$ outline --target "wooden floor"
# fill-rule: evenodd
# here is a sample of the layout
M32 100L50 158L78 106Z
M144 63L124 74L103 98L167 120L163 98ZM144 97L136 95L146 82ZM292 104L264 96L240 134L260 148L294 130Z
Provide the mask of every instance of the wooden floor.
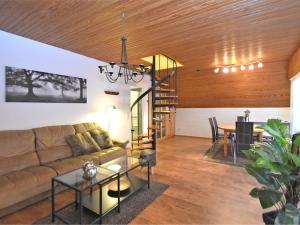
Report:
M207 139L177 136L163 141L158 144L158 165L155 169L153 179L170 185L168 189L147 208L132 221L131 224L262 224L261 215L262 211L257 200L251 198L248 194L251 189L257 183L241 168L202 160L205 153L210 146L211 141ZM48 199L10 215L0 219L0 223L5 224L29 224L34 222L38 219L47 216L50 212L50 200ZM70 191L60 194L57 202L61 206L70 201L75 196Z

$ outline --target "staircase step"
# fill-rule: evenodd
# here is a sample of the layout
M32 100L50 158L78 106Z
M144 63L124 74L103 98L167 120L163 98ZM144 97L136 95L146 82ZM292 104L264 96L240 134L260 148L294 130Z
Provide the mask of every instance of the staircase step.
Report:
M139 145L152 143L154 141L151 139L149 139L147 140L134 141L131 143L135 144L139 144Z
M158 122L160 122L163 121L159 118L153 118L152 117L153 121Z
M130 149L132 151L137 150L141 150L150 149L150 150L153 148L149 147L137 146L138 147L134 147Z
M156 99L154 100L171 100L176 99L179 97L177 96L158 96L154 98Z
M137 136L140 138L145 138L152 137L153 133L151 131L148 136L148 134L141 134Z
M179 104L177 103L173 102L175 103L161 103L155 104L155 107L166 107L170 106L171 107Z
M148 127L148 130L160 130L160 126L156 126L158 127Z
M143 145L139 144L141 145L135 144L133 146L134 150L136 148L148 149L152 149L153 148L152 144Z
M162 111L153 111L153 113L158 114L169 114L176 111L164 110Z
M164 93L175 92L175 89L156 89L155 91L158 93Z
M159 86L169 87L168 86L170 85L167 83L160 83Z

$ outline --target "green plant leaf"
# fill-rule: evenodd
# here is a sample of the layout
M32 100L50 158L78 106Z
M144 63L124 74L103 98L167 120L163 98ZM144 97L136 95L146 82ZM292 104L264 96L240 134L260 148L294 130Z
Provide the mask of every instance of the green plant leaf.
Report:
M278 202L280 201L283 195L284 194L276 190L266 189L253 188L249 194L254 198L259 198L260 203L263 209L272 207L273 206Z
M262 168L256 167L252 165L248 165L247 167L246 165L246 169L249 174L256 178L257 181L261 184L266 185L264 186L269 186L276 190L277 188L278 190L279 186L273 178L269 175L270 171L264 168Z
M245 153L246 158L252 161L256 161L259 156L256 152L257 151L252 150L254 149L251 149L247 150L243 150L244 155Z
M256 180L260 183L264 185L269 185L269 181L265 172L265 169L263 168L258 168L254 166L250 165L249 165L245 167L247 168L246 169L248 173L249 174L256 178Z
M253 197L253 198L257 198L260 196L258 194L260 189L258 188L254 188L250 191L249 195Z
M263 209L269 208L273 206L277 203L282 199L283 193L279 191L275 190L267 189L261 189L255 194L257 194L261 205Z
M291 152L288 152L288 154L290 158L297 167L300 167L300 157L297 155Z
M277 142L284 146L284 145L288 145L289 143L288 139L290 139L290 134L288 128L288 126L281 123L281 120L275 119L269 119L267 123L259 127L263 129L269 134L273 137L274 137Z

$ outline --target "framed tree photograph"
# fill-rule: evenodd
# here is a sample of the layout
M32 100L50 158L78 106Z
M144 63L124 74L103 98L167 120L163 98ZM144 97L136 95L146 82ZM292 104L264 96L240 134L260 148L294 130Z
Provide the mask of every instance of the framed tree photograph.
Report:
M87 80L83 78L73 77L69 76L24 69L6 66L5 68L6 76L6 102L41 102L64 103L87 103Z

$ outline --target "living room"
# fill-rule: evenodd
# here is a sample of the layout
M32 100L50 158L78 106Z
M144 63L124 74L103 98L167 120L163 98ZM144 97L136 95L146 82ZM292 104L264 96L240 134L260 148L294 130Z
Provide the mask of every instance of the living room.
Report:
M241 1L147 0L143 1L73 0L0 0L0 224L88 224L92 223L119 224L299 224L300 218L299 200L300 174L299 138L300 126L299 112L300 84L300 2L296 0L280 1Z

